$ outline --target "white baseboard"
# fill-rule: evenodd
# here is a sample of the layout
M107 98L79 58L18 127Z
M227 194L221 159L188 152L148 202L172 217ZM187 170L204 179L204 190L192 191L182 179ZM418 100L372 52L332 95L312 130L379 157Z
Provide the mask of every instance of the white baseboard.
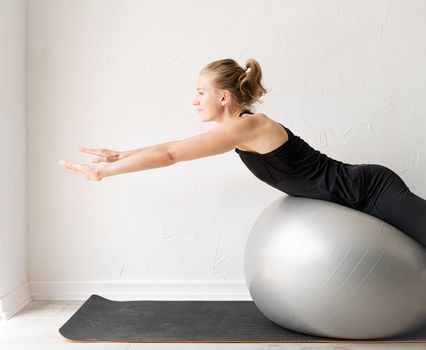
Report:
M83 301L89 298L93 293L109 299L116 300L252 300L245 282L243 281L220 281L214 282L196 281L186 282L164 281L140 282L119 282L77 281L31 281L30 286L31 296L33 300L76 300Z
M14 315L21 310L32 301L30 293L29 283L26 282L20 286L10 293L0 298L0 321L6 321Z

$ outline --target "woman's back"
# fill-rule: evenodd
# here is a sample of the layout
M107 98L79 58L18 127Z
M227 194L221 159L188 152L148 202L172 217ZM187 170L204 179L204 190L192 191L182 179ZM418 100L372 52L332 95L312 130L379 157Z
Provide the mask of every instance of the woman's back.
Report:
M365 204L366 197L365 188L365 176L363 167L344 163L333 159L313 148L305 141L281 124L277 123L286 135L281 140L281 144L277 141L279 137L274 141L276 147L269 147L270 151L263 153L235 148L241 159L253 174L264 182L290 195L322 199L342 204L357 209L362 209ZM274 144L266 140L264 144ZM262 139L268 139L264 134ZM275 135L281 135L274 131Z

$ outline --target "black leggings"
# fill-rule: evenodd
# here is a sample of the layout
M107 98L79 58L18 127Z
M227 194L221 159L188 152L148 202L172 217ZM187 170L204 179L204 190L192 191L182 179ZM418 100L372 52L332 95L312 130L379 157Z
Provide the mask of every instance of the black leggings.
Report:
M367 181L367 203L363 211L369 214L379 218L399 229L426 247L426 200L412 193L402 179L394 172L390 169L384 166L375 164L363 164Z

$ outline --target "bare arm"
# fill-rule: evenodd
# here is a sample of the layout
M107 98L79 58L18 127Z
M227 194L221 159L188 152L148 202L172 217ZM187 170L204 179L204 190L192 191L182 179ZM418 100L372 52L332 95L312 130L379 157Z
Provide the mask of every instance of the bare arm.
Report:
M103 177L111 176L123 173L133 172L168 166L181 161L186 161L227 152L250 139L256 134L258 118L241 118L241 120L230 120L222 123L211 130L205 133L182 140L173 141L143 148L131 151L126 151L127 155L109 163L94 166L83 164L72 163L60 159L58 164L74 172L83 174L87 180L101 181Z
M255 132L256 118L244 118L244 119L225 122L217 126L208 132L181 140L174 141L143 148L128 152L134 152L124 158L107 165L101 169L101 173L102 177L112 176L123 173L133 172L168 166L178 162L191 160L223 153L227 152L235 148L237 144L242 143L251 138Z
M163 144L151 146L148 146L140 148L134 150L124 151L120 151L120 159L133 155L143 150L145 150L159 146L165 146L174 142L176 141L171 141L173 142L168 142Z
M173 141L165 143L146 147L130 151L123 152L124 156L120 159L112 163L106 165L101 169L102 177L112 176L117 174L133 172L168 166L173 164L173 159L168 151L168 147L178 141Z

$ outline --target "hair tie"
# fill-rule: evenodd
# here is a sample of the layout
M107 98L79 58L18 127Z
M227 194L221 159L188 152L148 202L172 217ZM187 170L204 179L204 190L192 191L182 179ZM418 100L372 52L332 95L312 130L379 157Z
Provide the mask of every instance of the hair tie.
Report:
M251 68L249 67L245 69L245 73L248 74L251 70Z

